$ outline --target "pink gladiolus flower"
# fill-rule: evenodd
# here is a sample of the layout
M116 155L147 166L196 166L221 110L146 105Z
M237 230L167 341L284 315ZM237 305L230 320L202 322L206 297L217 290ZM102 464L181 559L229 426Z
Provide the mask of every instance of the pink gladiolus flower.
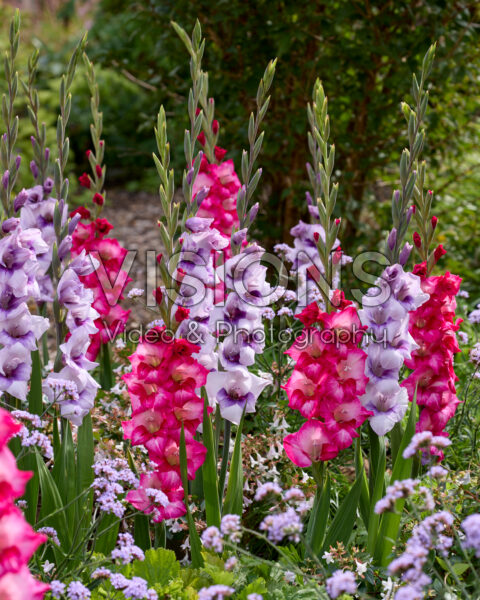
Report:
M312 462L325 461L332 459L338 454L339 449L333 442L326 426L318 420L313 419L304 423L298 432L288 435L284 439L284 448L289 458L297 465L301 467L307 467L311 466Z
M284 440L284 446L288 456L299 466L309 466L312 462L328 460L336 456L340 450L350 446L354 437L358 437L357 429L372 413L361 404L359 397L365 393L368 378L365 374L365 352L357 347L363 331L356 309L340 299L341 310L329 314L322 312L315 305L309 305L298 317L308 325L287 352L296 364L291 376L284 388L289 399L289 407L298 410L308 420L297 433L287 436ZM319 324L321 329L313 325Z
M435 435L446 435L444 429L449 419L453 417L459 401L456 395L455 384L457 378L454 371L454 354L460 351L456 338L456 333L462 320L455 319L456 297L459 290L461 278L448 272L441 276L426 276L425 262L414 267L414 272L420 276L422 290L430 295L429 300L410 314L409 331L419 348L413 351L410 359L405 360L405 365L413 371L402 384L407 390L411 401L417 387L417 402L422 408L417 426L418 431L430 431Z
M107 220L99 218L87 224L79 223L73 233L73 243L71 251L74 258L84 252L98 260L99 264L95 271L80 277L85 287L93 290L94 296L93 306L99 314L99 318L94 321L98 331L91 335L91 342L86 356L91 360L95 360L99 352L102 343L112 342L118 335L124 331L130 312L129 310L124 310L118 302L123 299L124 288L131 280L122 268L127 251L115 238L105 238L113 227Z
M155 464L155 471L148 475L142 475L139 488L128 493L127 498L136 508L152 515L156 522L185 515L184 493L180 475L180 439L182 424L185 434L188 478L193 480L196 472L205 460L206 448L193 437L203 419L204 401L196 394L196 390L205 384L208 372L192 355L198 352L199 347L183 339L164 340L164 329L152 328L139 343L135 352L129 357L132 367L131 372L123 375L132 403L132 418L122 423L125 438L130 439L133 445L143 445L147 448L150 460ZM168 505L160 506L148 493L149 488L162 491L168 499Z
M21 510L14 505L14 500L24 494L26 484L33 473L18 470L15 459L7 445L11 437L18 432L22 426L16 423L7 411L0 409L0 598L7 600L41 600L50 586L40 582L33 578L27 566L31 557L40 545L46 540L46 536L36 533L26 521Z

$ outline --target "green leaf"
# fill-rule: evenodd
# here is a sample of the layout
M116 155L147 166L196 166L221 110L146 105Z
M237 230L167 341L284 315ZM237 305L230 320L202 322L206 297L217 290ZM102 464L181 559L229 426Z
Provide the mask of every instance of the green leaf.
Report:
M188 499L188 478L187 457L185 437L184 427L182 422L180 441L180 467L184 492L184 500L186 508L187 520L189 531L191 552L192 564L194 568L202 567L204 563L201 552L201 545L198 533L196 529L194 520L191 514Z
M66 547L70 547L71 542L70 535L70 531L67 525L66 514L62 500L56 484L50 472L47 468L42 458L37 451L35 451L36 463L36 469L38 473L41 496L39 519L42 521L42 526L52 526L57 532L60 540Z
M214 440L211 419L208 413L208 398L203 388L202 393L204 400L203 423L203 442L207 449L205 461L202 467L203 479L203 491L205 503L206 519L208 526L220 526L220 506L218 490L218 483L216 457Z
M405 503L404 499L396 501L395 512L389 512L384 514L381 520L380 527L374 554L374 562L382 566L388 565L389 556L398 536L402 511ZM390 480L390 484L410 477L413 464L413 459L404 459L402 455L415 432L417 410L416 403L416 391L411 405L408 420L397 455Z
M161 548L157 549L150 549L145 552L145 558L143 561L135 560L132 565L132 575L143 578L147 581L148 585L152 587L158 585L162 587L166 586L171 581L179 577L180 571L180 566L173 551Z
M34 525L36 521L38 504L39 490L39 481L35 453L32 451L28 451L18 462L19 469L28 471L32 471L33 474L27 484L25 493L23 498L28 503L24 511L27 521L32 525Z
M307 541L314 554L318 555L322 547L329 515L331 490L330 479L328 472L322 487L317 486L314 504L309 519L307 531Z
M94 443L92 421L89 413L84 418L82 424L78 429L77 434L76 459L76 489L77 495L83 494L78 500L77 505L77 509L79 517L83 522L83 528L85 529L89 526L93 505L93 490L89 489L93 481L94 475L92 467L94 460ZM83 493L88 489L88 493ZM86 514L86 518L81 518Z
M100 370L100 384L102 389L108 391L113 387L114 382L114 378L111 361L109 343L103 343L101 347Z
M223 514L237 514L241 516L243 503L243 471L242 458L241 437L245 415L245 411L237 428L234 448L230 465L230 470L227 487L226 495L223 508Z
M385 440L382 436L378 438L379 445L379 449L376 466L374 472L374 483L370 501L370 512L369 517L367 549L370 554L373 554L377 537L380 517L375 511L375 505L383 497L386 463L386 455Z
M458 562L450 565L455 575L460 576L470 568L470 566L468 563ZM437 561L445 572L450 572L450 569L446 562L440 557L436 557Z
M134 538L135 544L145 551L151 548L150 526L150 522L148 516L143 514L137 514L134 518Z
M356 522L356 514L362 485L363 469L358 475L355 482L338 509L332 522L328 529L325 541L323 547L323 551L327 551L331 546L335 546L338 542L342 542L346 547Z
M65 506L67 520L70 525L72 530L76 521L75 514L76 507L73 501L77 495L76 484L76 475L75 454L70 422L62 417L62 438L58 454L55 457L55 462L52 471L52 475Z
M365 527L368 531L369 516L370 510L370 496L367 478L364 467L363 455L361 447L361 439L360 437L355 440L355 460L356 472L357 478L361 472L362 474L362 480L359 504L360 513L364 522Z
M112 514L104 514L101 519L98 529L98 532L94 547L96 552L106 555L110 554L114 548L117 540L120 522L119 518Z
M41 363L39 351L37 350L32 352L32 365L31 386L28 395L28 400L29 412L33 414L41 415L43 411L42 377Z

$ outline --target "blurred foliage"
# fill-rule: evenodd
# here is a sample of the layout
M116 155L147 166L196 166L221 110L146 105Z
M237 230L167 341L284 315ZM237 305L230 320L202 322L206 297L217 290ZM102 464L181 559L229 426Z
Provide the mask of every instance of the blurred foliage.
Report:
M241 149L246 145L248 114L253 107L257 84L270 57L279 57L263 152L260 159L264 172L259 193L263 201L256 232L266 246L290 240L288 231L300 217L307 218L304 192L307 187L305 163L308 159L306 107L315 78L320 77L328 94L340 192L337 213L343 217L342 245L348 253L377 247L389 227L391 190L396 183L400 151L406 143L406 127L399 107L401 99L408 98L411 72L417 71L425 51L434 39L438 42L435 66L430 78L430 108L427 119L427 140L424 155L428 162L428 184L436 193L435 210L440 218L439 240L448 244L447 266L467 276L470 286L479 286L478 250L472 242L478 230L478 210L480 85L479 4L469 0L439 1L430 0L367 2L360 0L322 0L312 3L274 0L197 2L192 4L183 0L100 0L96 3L68 0L57 14L23 15L23 38L41 49L40 82L45 118L54 125L58 101L56 77L61 73L87 19L91 21L88 52L97 67L104 118L108 168L107 186L156 191L157 183L151 157L154 147L153 124L160 103L166 106L174 166L183 167L183 129L187 124L186 97L190 82L187 53L169 23L173 19L189 30L198 16L207 39L205 65L210 74L210 92L216 99L217 116L221 125L220 145L227 147L238 168ZM84 152L89 147L89 97L81 71L75 87L70 130L75 174L87 168ZM18 63L25 68L30 49L24 43ZM29 157L28 131L22 132L22 151Z

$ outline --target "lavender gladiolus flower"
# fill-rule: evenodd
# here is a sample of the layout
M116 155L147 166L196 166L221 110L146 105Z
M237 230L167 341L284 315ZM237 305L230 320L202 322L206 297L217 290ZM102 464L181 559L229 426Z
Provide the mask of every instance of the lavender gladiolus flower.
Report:
M401 421L408 407L408 396L405 390L399 386L399 373L405 359L410 357L412 351L417 347L408 330L408 312L414 310L428 300L429 296L422 291L419 277L411 273L405 273L401 265L397 264L386 268L382 275L376 282L376 288L371 288L362 299L363 309L358 312L362 323L368 327L369 341L367 348L367 357L365 372L369 379L365 394L361 399L364 406L375 414L369 418L372 429L379 435L384 435L390 431L397 422Z
M238 367L227 371L209 373L206 384L206 388L209 399L217 402L219 406L222 417L237 425L239 424L243 413L251 413L255 412L255 404L258 397L263 390L270 382L251 373L246 369Z

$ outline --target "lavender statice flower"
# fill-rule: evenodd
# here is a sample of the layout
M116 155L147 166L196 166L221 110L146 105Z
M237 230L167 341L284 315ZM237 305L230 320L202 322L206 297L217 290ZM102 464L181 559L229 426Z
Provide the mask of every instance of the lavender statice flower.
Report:
M58 546L60 546L60 543L57 532L53 527L42 527L37 530L37 533L44 534L48 536L51 540L52 542Z
M282 491L281 487L275 482L265 482L257 487L256 494L255 492L254 500L257 501L263 500L266 496L270 494L281 495Z
M480 558L480 513L470 515L465 519L464 519L461 525L462 528L465 533L465 538L463 545L465 548L474 550L476 558Z
M145 290L140 288L133 288L128 292L127 296L131 299L141 297L144 295Z
M199 590L198 596L198 600L223 600L228 597L232 596L235 592L234 588L225 585L219 584L217 585L210 586L207 588L203 588Z
M232 556L233 557L229 557L225 562L224 567L226 571L231 571L235 568L238 563L238 559L236 557Z
M214 526L206 527L201 536L201 540L205 548L220 553L223 551L223 543L222 536L218 528Z
M235 514L228 514L223 516L221 522L220 526L220 530L223 536L227 538L234 543L239 543L241 539L242 535L242 530L241 525L240 516Z
M268 515L260 524L260 531L266 531L268 539L275 543L279 543L285 538L297 544L300 540L300 535L303 530L303 524L298 514L293 508L289 507L286 511L271 515Z
M139 547L135 545L132 535L128 533L123 533L118 535L117 546L112 552L111 556L113 560L119 559L124 564L128 564L134 560L138 560L143 561L145 557L144 552Z
M375 513L380 514L394 510L396 501L403 498L406 498L416 493L416 487L419 483L419 479L404 479L406 480L396 481L386 489L386 495L375 504Z
M53 459L54 455L53 448L50 439L47 435L36 429L30 430L24 425L17 434L20 438L22 447L32 447L34 446L40 449L44 457L49 460Z
M480 308L477 307L476 309L471 312L468 316L468 319L471 324L476 324L480 323Z
M434 479L444 479L448 474L448 470L439 465L435 465L429 468L426 474L426 475Z
M431 583L431 578L422 571L427 561L430 551L434 550L446 557L453 541L451 537L445 535L445 529L453 525L453 517L448 511L442 511L428 516L415 527L402 555L392 561L388 568L390 575L402 575L402 581L406 585L399 588L395 595L395 600L406 600L412 598L423 598L423 589Z
M102 567L95 569L92 573L92 579L105 579L109 578L112 574L111 570L108 570L110 569L103 567Z
M357 590L357 586L354 574L350 571L335 570L331 577L326 580L326 590L331 599L335 599L344 593L349 594L355 594Z
M458 331L457 334L457 336L461 343L465 345L468 344L469 340L469 337L467 333L463 331Z
M408 405L408 395L406 389L399 386L399 374L404 361L417 346L408 330L409 312L416 309L429 299L429 295L422 291L419 276L404 271L401 265L397 264L386 268L376 283L376 287L369 290L362 300L363 309L358 312L363 325L367 326L368 344L366 348L367 356L365 372L369 379L364 396L361 398L362 404L374 414L369 417L371 428L379 435L384 435L390 431L396 423L401 421L406 413Z
M67 589L67 596L68 600L88 600L91 598L91 594L90 590L79 581L72 581L69 585Z
M477 366L480 366L480 342L474 345L471 349L469 354L469 358L471 362Z
M146 580L140 577L136 576L131 579L128 579L120 573L111 574L110 581L113 587L118 590L121 590L125 598L135 600L142 600L146 598L149 600L157 600L158 596L154 589L148 589L148 584Z
M50 592L53 598L56 599L60 599L64 592L66 587L65 584L57 580L52 580L50 583Z
M138 479L128 466L127 460L119 459L104 459L94 463L93 468L95 476L92 487L95 491L96 501L101 511L112 514L120 518L125 514L124 497L126 493L125 484L131 488L138 488L139 484Z
M425 431L414 434L408 446L403 450L403 458L407 459L415 456L417 452L424 450L429 450L432 446L438 449L442 449L451 445L451 441L447 438L443 436L435 436L429 431Z
M257 593L247 594L247 600L263 600L263 596L260 594Z

